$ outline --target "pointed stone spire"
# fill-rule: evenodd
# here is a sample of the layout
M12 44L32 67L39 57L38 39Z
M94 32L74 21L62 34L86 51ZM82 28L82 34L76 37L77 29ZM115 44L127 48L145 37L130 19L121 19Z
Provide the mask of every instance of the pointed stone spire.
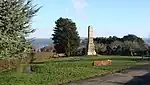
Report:
M88 55L96 55L94 42L93 41L93 30L92 26L88 26L88 45L87 49L88 47L87 54Z

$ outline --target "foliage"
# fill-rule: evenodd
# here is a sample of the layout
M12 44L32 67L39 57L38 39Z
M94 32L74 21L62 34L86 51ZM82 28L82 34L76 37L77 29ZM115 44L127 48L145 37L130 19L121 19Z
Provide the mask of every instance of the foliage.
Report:
M0 0L0 49L0 58L6 58L8 59L17 57L18 58L22 58L27 57L27 55L30 51L31 47L30 43L25 39L30 33L34 32L34 29L31 28L31 20L32 18L36 13L39 9L40 8L36 9L35 10L35 6L32 6L31 0Z
M102 43L97 44L99 43L95 43L95 47L96 53L103 54L106 50L106 45Z
M54 41L53 43L55 44L55 48L58 53L64 53L68 56L73 55L77 48L78 48L80 41L80 40L77 30L76 32L77 28L76 25L71 19L65 18L60 17L56 22L55 21L56 27L54 29L54 34L52 34L53 36L52 40Z
M54 46L53 45L49 45L47 46L46 46L40 49L41 52L55 52Z
M125 35L123 38L119 38L115 36L111 37L111 36L107 38L103 37L98 37L93 40L96 42L96 51L100 54L115 55L132 55L132 56L136 54L138 56L144 55L147 54L147 53L149 49L147 44L146 44L142 38L136 37L138 36L131 34L127 34L129 35ZM105 47L106 47L106 50L105 51L101 51L101 47L102 48Z
M124 41L132 41L133 42L134 41L144 43L144 40L142 38L138 37L137 36L132 34L129 34L125 36L121 39Z
M69 82L72 81L83 79L91 77L98 76L105 74L112 73L118 71L134 66L138 65L142 65L144 63L137 62L130 57L116 56L95 56L97 57L91 56L86 56L82 57L72 57L55 59L41 64L35 65L32 66L33 72L29 73L27 73L17 74L17 73L12 71L10 72L5 72L0 74L0 85L48 85L56 85ZM112 65L98 67L94 66L92 66L92 62L95 60L108 60L106 59L111 59L112 61Z

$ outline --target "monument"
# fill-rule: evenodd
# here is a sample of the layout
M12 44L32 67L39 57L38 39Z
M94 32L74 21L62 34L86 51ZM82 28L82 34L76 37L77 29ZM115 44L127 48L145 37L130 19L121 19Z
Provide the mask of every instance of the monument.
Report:
M92 26L88 26L88 40L87 51L87 55L96 55L94 42L93 41L93 30Z

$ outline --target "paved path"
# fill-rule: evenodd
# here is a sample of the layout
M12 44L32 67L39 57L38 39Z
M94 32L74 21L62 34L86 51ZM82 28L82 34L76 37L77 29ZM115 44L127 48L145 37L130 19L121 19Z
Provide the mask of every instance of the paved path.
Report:
M124 72L120 73L116 73L100 77L97 77L83 80L69 83L65 85L150 85L150 63L149 65L145 65L131 68L127 70Z

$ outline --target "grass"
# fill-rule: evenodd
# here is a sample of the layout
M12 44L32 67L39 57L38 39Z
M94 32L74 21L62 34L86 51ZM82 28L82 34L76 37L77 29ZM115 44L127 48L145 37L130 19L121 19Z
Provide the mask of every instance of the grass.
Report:
M66 83L72 81L79 80L96 76L100 76L105 74L109 74L114 72L119 71L123 69L138 65L143 65L144 63L138 59L136 60L132 60L134 59L130 57L116 56L98 56L94 57L88 56L84 56L86 57L74 57L64 58L52 59L49 61L44 62L40 63L36 62L36 65L33 65L33 72L31 73L25 73L19 74L12 70L12 71L0 73L0 85L54 85ZM107 66L95 67L97 66L92 66L92 62L95 60L108 60L106 59L111 59L112 61L112 65Z

